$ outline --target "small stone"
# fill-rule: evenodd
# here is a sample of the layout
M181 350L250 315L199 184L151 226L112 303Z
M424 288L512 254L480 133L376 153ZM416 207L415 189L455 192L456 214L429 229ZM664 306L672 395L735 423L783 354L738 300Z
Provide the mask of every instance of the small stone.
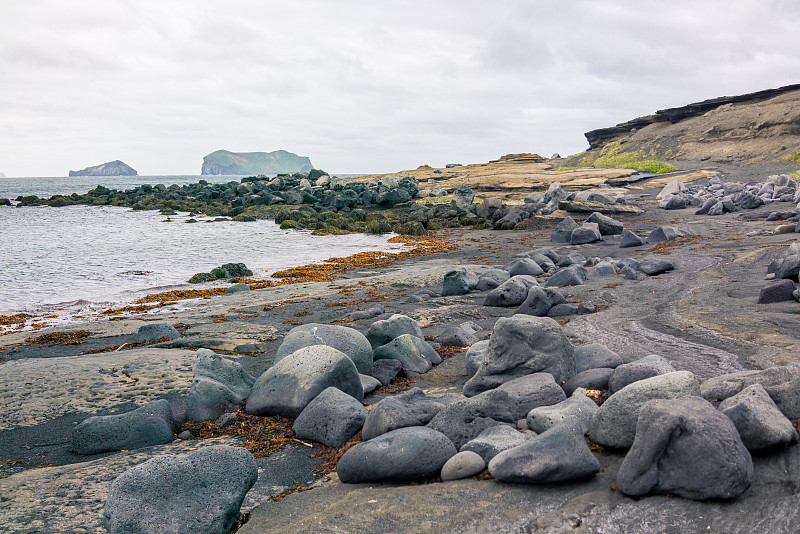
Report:
M186 430L181 432L177 435L178 439L184 440L188 440L192 438L192 434L190 430Z
M443 482L461 479L476 475L485 469L486 463L480 455L472 451L467 450L456 454L445 463L441 470L441 478Z
M758 302L758 304L768 304L794 300L795 283L789 279L779 279L768 282L760 292Z
M678 236L678 234L674 228L669 226L663 226L657 228L650 233L647 240L651 243L660 243L672 239L676 239Z
M630 230L625 230L620 244L620 248L625 248L636 247L644 245L644 240L639 236Z
M504 425L498 425L487 428L474 438L466 443L460 448L460 452L467 451L471 451L480 455L483 460L487 463L499 453L524 443L526 440L525 436L512 426Z
M226 412L221 415L216 419L215 424L221 428L225 428L234 425L238 420L236 413Z

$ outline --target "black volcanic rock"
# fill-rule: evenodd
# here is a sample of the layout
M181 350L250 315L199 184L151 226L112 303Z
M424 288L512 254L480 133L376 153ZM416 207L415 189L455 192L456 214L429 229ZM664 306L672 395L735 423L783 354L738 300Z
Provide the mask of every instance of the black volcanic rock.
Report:
M137 176L138 174L136 170L119 160L114 161L76 171L69 170L69 177L80 176Z

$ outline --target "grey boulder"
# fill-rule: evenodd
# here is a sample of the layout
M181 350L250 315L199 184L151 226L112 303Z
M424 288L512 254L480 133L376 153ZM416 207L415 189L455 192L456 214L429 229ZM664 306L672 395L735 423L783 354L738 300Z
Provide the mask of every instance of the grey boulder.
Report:
M612 351L605 346L599 343L591 343L575 348L574 352L576 363L576 372L580 373L589 369L602 368L615 368L623 364L623 360L616 352Z
M644 240L639 236L630 230L625 230L620 244L620 248L627 248L640 246L644 245Z
M611 235L622 234L624 226L621 222L598 212L593 212L587 219L585 222L592 223L596 223L601 234L602 235Z
M566 396L563 390L555 381L552 375L548 373L532 373L507 382L499 386L496 390L507 392L516 404L515 418L522 418L531 410L538 407L553 405L566 400Z
M543 317L547 315L551 308L559 304L563 304L567 301L560 292L549 288L531 287L525 300L520 306L515 313Z
M570 244L575 245L591 243L602 239L598 224L589 222L585 222L573 230L570 237Z
M538 276L544 273L543 269L533 260L527 257L523 257L514 260L503 268L508 272L510 276L525 275L534 276Z
M700 389L699 382L693 373L686 371L677 371L635 382L612 395L601 405L593 417L590 432L591 440L606 447L619 448L630 448L634 441L637 422L641 408L648 401L658 399L676 399L682 397L699 395Z
M795 285L793 281L789 279L776 279L768 282L760 292L758 300L758 304L767 304L795 300L793 293L795 289Z
M107 451L129 450L173 441L177 423L174 419L168 400L160 399L146 404L134 410L119 415L93 416L86 419L72 429L71 440L71 447L77 454L94 454Z
M468 294L471 290L476 288L478 282L478 278L475 274L467 272L465 268L460 268L450 271L445 274L443 283L442 296L454 296Z
M525 435L510 425L497 425L486 429L473 439L464 444L459 450L460 452L471 451L480 455L483 460L487 463L498 454L503 451L520 445L526 441Z
M181 334L172 325L165 323L155 323L141 326L136 333L132 337L132 342L150 342L159 341L165 338L171 340L181 337Z
M761 384L755 384L744 389L737 394L723 401L719 406L719 410L733 422L739 433L745 446L749 450L759 450L777 448L785 446L797 439L797 434L791 422L780 411Z
M488 467L491 475L498 480L505 482L524 483L548 483L570 481L589 477L600 471L600 464L589 449L580 430L580 424L572 418L516 447L502 452L493 458Z
M461 326L455 326L447 329L435 339L437 342L444 346L468 347L479 341L472 331L465 329Z
M584 389L577 389L569 398L557 404L534 408L527 414L526 421L528 428L538 433L542 433L565 422L569 417L574 417L580 422L582 434L588 432L591 425L592 417L599 407L592 399L588 397Z
M309 439L330 447L338 448L343 446L363 425L367 415L367 410L358 400L336 388L330 387L323 391L309 403L296 419L292 427L298 438L303 439Z
M519 275L509 278L509 279L487 293L484 302L484 306L518 306L524 302L531 287L539 286L537 281L534 277L526 275Z
M359 374L363 391L365 395L374 391L382 386L381 381L369 375Z
M207 349L198 349L193 364L193 381L186 402L186 421L202 421L218 417L225 412L237 409L239 405L249 394L256 379L244 370L239 363L223 357Z
M110 487L103 512L103 522L109 533L117 534L164 532L190 534L196 533L225 534L233 527L246 494L256 481L258 469L252 454L242 447L209 446L185 455L162 455L143 462L127 470L114 480Z
M256 380L246 404L247 413L258 415L276 415L290 417L297 417L309 403L320 393L329 387L335 387L358 400L364 399L359 373L352 360L345 354L332 347L325 345L316 345L302 348L276 363L266 371Z
M490 427L503 423L516 423L515 411L517 403L504 391L493 390L478 396L457 401L447 405L438 412L428 424L428 427L442 433L448 437L457 448L461 447L467 442L478 436L481 432Z
M734 395L747 387L757 383L761 384L783 414L790 419L800 419L800 364L793 364L773 367L762 371L744 371L723 375L707 380L701 384L701 397L708 399L724 400Z
M425 373L435 365L441 364L441 359L434 349L422 338L409 334L403 334L388 343L377 348L374 353L374 360L387 359L392 359L400 361L402 366L401 375L408 376Z
M481 456L474 452L470 451L464 451L458 453L449 459L444 465L441 470L441 478L443 482L462 479L475 475L483 471L486 467L486 463Z
M401 335L406 334L412 335L422 339L424 337L420 328L416 321L406 315L394 314L390 318L374 322L370 327L366 335L373 349L377 348L388 343Z
M664 272L674 270L675 266L671 261L658 258L646 258L640 262L638 269L640 271L647 275L654 276L664 273Z
M666 359L658 355L649 355L633 362L617 366L609 382L609 393L612 394L622 389L626 386L637 381L672 372L676 370Z
M572 235L572 231L578 227L578 225L574 219L568 216L557 225L550 237L550 241L557 243L569 243Z
M489 345L489 340L482 340L470 346L465 355L465 365L467 376L470 377L474 376L478 369L483 364Z
M384 386L389 385L402 369L402 364L399 360L389 359L379 359L374 362L372 367L367 374L376 379Z
M704 399L697 397L687 397L682 399L652 400L642 406L636 430L636 439L618 471L617 483L622 493L637 496L653 493L667 493L698 500L737 498L749 488L753 479L753 467L751 455L744 446L733 423Z
M342 456L337 466L337 472L341 482L348 483L406 481L428 478L438 475L446 462L457 453L457 449L445 435L427 427L410 427L394 430L371 440L353 446Z
M549 318L543 318L526 315L516 315L509 318L500 318L496 322L483 363L472 378L466 382L463 391L465 396L472 396L523 376L539 372L550 373L557 382L565 381L575 374L575 363L573 348L556 321Z
M670 240L671 239L676 239L678 235L677 231L673 227L667 226L663 226L657 228L650 233L647 240L651 243L658 243Z
M614 371L612 368L595 368L593 369L588 369L575 375L563 384L562 388L567 395L570 395L578 388L607 391L609 387L608 383Z
M309 323L292 328L285 337L278 349L274 361L277 362L302 348L317 345L325 345L336 349L344 353L353 361L359 371L363 373L370 370L373 362L372 357L372 347L364 334L352 328L335 325Z
M551 287L566 287L570 286L583 285L586 280L586 276L585 269L581 266L574 264L556 271L557 272L550 276L545 285Z
M427 397L420 388L415 387L405 392L383 399L367 413L362 430L362 438L366 441L396 429L412 426L422 426L431 421L434 417L445 405L433 398Z

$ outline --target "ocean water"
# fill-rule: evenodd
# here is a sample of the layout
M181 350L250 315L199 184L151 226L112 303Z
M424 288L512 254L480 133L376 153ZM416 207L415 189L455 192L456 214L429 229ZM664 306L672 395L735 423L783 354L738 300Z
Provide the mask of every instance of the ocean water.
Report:
M107 206L26 207L0 206L0 316L21 312L36 313L57 311L59 321L105 307L127 303L146 294L174 289L208 287L210 284L190 285L185 282L196 272L207 272L219 265L230 262L242 262L254 271L256 277L266 277L278 270L366 251L400 251L404 246L387 242L389 237L358 234L339 236L313 236L307 231L282 230L273 221L239 222L230 221L218 222L200 218L198 223L185 223L189 215L184 213L167 217L155 211L134 211L127 208ZM18 184L13 196L38 193L44 197L60 192L71 192L72 182L67 185L57 183L33 185L21 191ZM156 177L125 177L126 184L118 189L132 188L131 183L171 184L169 180L153 181ZM113 181L105 180L102 185L112 188ZM209 177L229 182L232 177Z

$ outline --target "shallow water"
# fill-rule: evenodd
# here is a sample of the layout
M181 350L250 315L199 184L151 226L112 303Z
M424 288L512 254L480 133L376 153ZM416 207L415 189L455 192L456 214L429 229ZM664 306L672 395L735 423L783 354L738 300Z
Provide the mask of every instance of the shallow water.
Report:
M101 303L127 303L144 294L183 287L205 287L196 285L188 286L185 282L196 272L207 272L219 265L230 262L242 262L262 277L281 269L370 250L401 250L403 245L387 243L388 237L357 234L341 236L311 236L309 232L282 230L273 221L239 222L234 221L186 223L187 214L168 217L153 211L135 211L125 208L107 206L27 207L0 207L0 316L20 312L41 312L67 304L74 309Z

